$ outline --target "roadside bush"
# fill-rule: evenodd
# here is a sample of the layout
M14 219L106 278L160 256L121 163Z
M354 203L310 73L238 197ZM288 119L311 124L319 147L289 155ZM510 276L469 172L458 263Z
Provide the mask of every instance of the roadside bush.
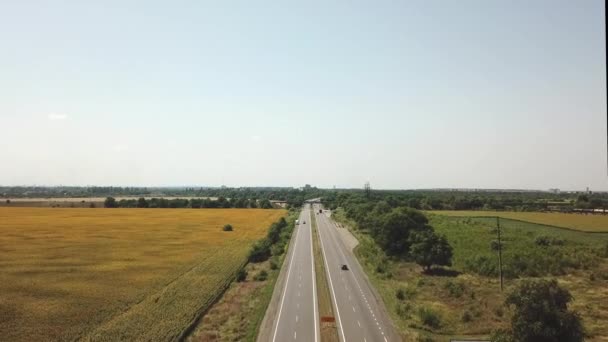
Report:
M490 337L490 341L493 342L514 342L513 338L512 338L510 333L507 330L501 329L497 330L492 331L492 333Z
M418 311L418 315L420 320L422 324L428 327L433 329L437 329L441 327L441 320L438 313L431 309L426 307L421 307Z
M236 280L237 282L241 282L245 281L248 274L247 270L246 270L243 268L237 272Z
M278 256L283 254L284 252L284 245L280 243L278 243L271 246L271 254L274 256Z
M405 298L405 291L401 288L399 288L396 292L396 298L399 300L404 300Z
M401 317L405 319L408 319L410 316L411 309L411 304L407 303L403 304L398 303L396 309L396 313Z
M223 231L233 231L233 228L231 224L226 224L225 226L224 224Z
M270 269L273 270L274 270L278 269L278 265L275 259L274 258L270 260Z
M252 248L249 254L249 261L254 263L261 262L267 260L271 256L270 243L266 238L255 243Z
M451 297L458 298L462 296L465 290L465 287L463 283L450 280L449 280L445 283L444 287L448 292Z
M268 274L266 270L263 270L254 276L254 280L259 281L263 281L267 280L268 276Z

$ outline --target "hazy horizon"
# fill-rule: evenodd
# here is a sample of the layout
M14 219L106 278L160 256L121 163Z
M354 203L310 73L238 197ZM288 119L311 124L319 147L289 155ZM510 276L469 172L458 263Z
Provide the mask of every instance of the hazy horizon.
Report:
M273 1L216 3L189 1L174 5L146 2L63 3L26 1L0 3L0 128L4 143L0 151L0 185L182 186L189 183L210 186L302 186L307 183L324 188L361 188L367 180L376 189L415 189L448 188L563 190L608 191L606 132L606 52L603 1L525 1L503 2L465 1L358 2L330 3L314 1L296 5Z

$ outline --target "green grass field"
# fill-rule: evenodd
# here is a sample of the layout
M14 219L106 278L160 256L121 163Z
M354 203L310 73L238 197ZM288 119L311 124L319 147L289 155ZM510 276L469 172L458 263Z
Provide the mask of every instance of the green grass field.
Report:
M444 211L441 210L437 211L426 211L430 213L441 215L457 217L494 217L498 216L504 218L523 221L545 225L590 232L608 232L608 215L591 215L568 213L552 213L530 212L473 211Z
M7 341L76 340L114 341L119 340L146 340L159 341L176 339L199 314L204 311L231 279L236 270L244 263L252 243L265 236L270 224L286 214L285 210L241 209L77 209L29 208L0 208L0 335ZM233 224L234 232L222 232L223 224Z

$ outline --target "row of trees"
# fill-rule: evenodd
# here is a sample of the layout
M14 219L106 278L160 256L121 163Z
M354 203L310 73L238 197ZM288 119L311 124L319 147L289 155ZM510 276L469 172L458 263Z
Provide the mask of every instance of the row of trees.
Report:
M154 198L148 199L141 197L138 199L125 199L117 200L112 197L107 197L104 203L104 207L109 208L198 208L256 208L269 209L273 208L272 203L266 199L261 200L241 198L234 198L228 199L221 197L214 200L208 198L182 199L178 198L176 199Z
M249 261L254 263L266 261L273 255L280 255L284 253L287 244L292 230L293 230L293 224L288 224L284 217L277 222L272 224L265 238L255 243L250 251L248 258Z
M365 192L361 190L347 191L328 192L322 197L329 203L335 203L345 201L353 195L362 196L374 201L386 201L391 207L406 206L421 210L497 210L520 211L544 211L554 207L558 207L566 211L576 208L597 209L608 207L608 193L564 193L556 194L544 192L538 192L522 191L518 192L506 191L427 191L422 190L400 191L388 191L374 190L365 196Z
M563 207L566 211L573 208L596 209L608 206L608 193L554 193L535 191L525 191L427 190L382 190L366 191L359 189L321 189L307 185L301 188L285 187L155 187L50 187L0 187L0 197L13 198L41 197L45 198L78 197L105 197L128 196L157 197L213 197L279 200L287 202L289 206L298 207L307 199L321 197L329 199L342 196L367 195L370 199L383 200L393 207L404 206L422 210L499 210L532 211L546 210L554 206Z
M225 187L201 187L197 188L189 187L72 187L68 186L52 187L28 187L20 186L12 187L0 186L0 198L56 198L79 197L85 198L96 197L116 197L120 196L157 197L216 197L266 200L275 200L284 201L291 207L299 207L306 199L319 197L329 191L307 185L302 188L284 187L241 187L237 188Z

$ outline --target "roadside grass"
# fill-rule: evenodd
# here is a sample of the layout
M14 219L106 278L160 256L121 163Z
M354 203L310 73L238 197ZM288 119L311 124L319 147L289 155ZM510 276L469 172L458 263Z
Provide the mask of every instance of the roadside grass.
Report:
M230 283L246 259L251 245L266 234L269 225L285 215L285 210L221 209L162 209L94 209L0 208L0 336L12 341L51 340L175 340L217 297ZM228 222L234 226L234 232L224 232L221 227Z
M256 341L259 330L267 308L270 302L281 268L286 256L287 246L294 228L294 223L299 214L299 210L291 210L286 220L288 223L287 234L283 237L287 242L285 249L281 254L272 256L269 260L259 263L248 263L245 267L247 274L246 280L239 282L234 282L217 303L212 306L186 340L191 341ZM256 275L266 271L268 278L262 281L256 279ZM275 263L276 267L271 266Z
M524 221L537 224L589 232L604 232L608 233L608 215L592 214L587 215L574 213L552 213L530 212L485 211L469 211L465 210L461 211L437 210L432 211L426 211L426 213L457 217L494 217L498 216L502 218L516 220Z
M505 290L501 294L498 279L493 275L483 275L471 268L471 260L487 256L487 265L497 268L497 255L489 247L497 235L489 228L495 220L472 218L454 218L429 214L430 223L439 233L445 235L454 249L453 267L441 275L427 275L422 273L420 267L413 263L387 258L367 234L356 229L354 223L345 218L343 211L339 209L331 216L350 228L360 241L355 253L386 304L390 315L404 340L411 341L448 341L452 338L487 338L494 329L509 327L510 308L503 306L505 295L520 281L530 276L511 274L505 281ZM559 283L570 290L574 297L571 307L580 313L589 335L588 341L606 341L608 314L608 260L603 253L606 236L566 230L512 220L501 219L504 242L503 261L507 269L513 272L523 270L539 272L541 277L550 276L554 270ZM563 243L555 246L538 246L535 241L538 236L547 236ZM547 263L542 270L533 265L539 260ZM546 266L561 266L552 269Z
M321 341L326 342L335 342L339 341L339 338L333 310L333 306L324 261L324 257L322 252L320 243L316 217L316 213L313 213L311 222L313 231L313 249L315 268L318 307L320 324ZM331 318L335 321L324 321L323 317Z

